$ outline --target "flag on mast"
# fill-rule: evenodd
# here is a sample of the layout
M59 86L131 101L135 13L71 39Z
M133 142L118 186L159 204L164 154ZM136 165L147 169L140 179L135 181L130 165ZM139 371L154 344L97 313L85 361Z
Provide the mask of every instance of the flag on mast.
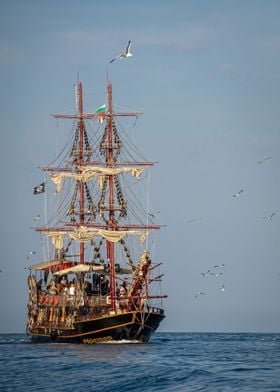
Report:
M106 112L106 106L105 104L101 106L96 109L95 114L97 117L99 123L102 123L104 119Z

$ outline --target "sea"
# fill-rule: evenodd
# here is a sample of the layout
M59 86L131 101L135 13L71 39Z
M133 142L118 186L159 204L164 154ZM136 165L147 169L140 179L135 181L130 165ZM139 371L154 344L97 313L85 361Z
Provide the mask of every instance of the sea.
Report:
M106 343L91 345L57 344L31 344L25 334L0 334L0 391L48 391L59 392L63 391L76 392L127 392L166 391L179 392L212 391L216 392L237 391L258 391L265 392L280 391L280 333L178 333L156 332L147 345L128 341Z

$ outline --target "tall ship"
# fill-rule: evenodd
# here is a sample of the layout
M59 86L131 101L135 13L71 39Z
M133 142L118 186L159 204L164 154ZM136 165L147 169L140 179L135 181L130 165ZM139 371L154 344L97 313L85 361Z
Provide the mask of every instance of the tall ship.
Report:
M87 344L110 342L147 342L165 317L162 302L165 297L161 291L161 281L163 276L161 262L154 259L156 235L161 226L155 223L156 213L152 210L149 196L150 168L155 164L145 159L135 146L121 121L126 121L132 130L138 117L142 113L117 111L113 105L111 81L107 80L107 102L92 113L83 112L83 84L79 79L76 85L76 109L73 114L59 114L53 115L57 121L72 122L72 130L65 145L57 158L48 166L40 168L44 175L44 181L33 190L35 195L42 194L45 220L44 224L39 224L41 218L39 214L34 230L39 233L43 247L43 256L41 262L29 267L28 285L29 297L28 303L27 332L32 342L82 343Z

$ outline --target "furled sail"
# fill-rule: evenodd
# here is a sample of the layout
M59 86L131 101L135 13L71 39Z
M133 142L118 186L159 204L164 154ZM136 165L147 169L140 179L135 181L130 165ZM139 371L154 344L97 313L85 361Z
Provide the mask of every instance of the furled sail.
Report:
M59 250L61 250L63 247L63 241L65 233L64 231L53 232L49 231L44 233L46 236L51 237L52 242L55 248Z
M98 179L98 183L99 189L102 189L103 184L104 176L111 175L115 175L127 172L127 173L131 173L132 176L139 178L144 170L146 168L140 167L136 167L130 168L128 167L116 168L98 167L90 166L78 166L80 173L68 172L55 173L50 174L51 180L55 183L56 187L56 192L54 193L59 193L61 190L64 178L73 178L80 181L87 182L91 180L92 178L97 177Z
M62 249L64 236L66 235L80 243L87 242L97 237L97 236L101 236L107 240L114 243L121 241L126 235L135 235L139 236L139 240L142 245L150 232L148 231L133 230L127 231L117 231L101 229L94 229L81 226L72 231L64 232L63 231L59 232L55 232L43 231L44 235L51 237L53 243L56 249Z
M54 275L61 276L67 274L81 272L104 271L104 266L102 265L92 265L82 264L78 264L78 265L64 269L60 271L55 272Z

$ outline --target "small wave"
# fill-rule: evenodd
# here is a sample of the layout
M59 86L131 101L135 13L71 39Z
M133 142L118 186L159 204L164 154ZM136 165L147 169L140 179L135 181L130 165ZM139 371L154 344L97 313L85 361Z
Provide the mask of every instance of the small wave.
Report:
M158 342L160 343L173 342L173 339L169 338L160 338L160 339L158 338L157 340L153 340L153 343Z
M113 340L105 342L102 342L102 344L138 344L142 343L141 341L137 340L129 340L124 339L120 340Z
M0 340L0 345L9 345L7 344L13 345L17 345L22 344L27 345L25 344L29 344L31 343L27 340L22 339L18 340L12 339L4 339Z
M231 371L236 372L245 372L254 371L257 369L246 367L239 367L231 369Z
M213 374L212 372L204 369L195 369L191 371L190 372L186 377L188 379L206 378L208 378L212 376Z

